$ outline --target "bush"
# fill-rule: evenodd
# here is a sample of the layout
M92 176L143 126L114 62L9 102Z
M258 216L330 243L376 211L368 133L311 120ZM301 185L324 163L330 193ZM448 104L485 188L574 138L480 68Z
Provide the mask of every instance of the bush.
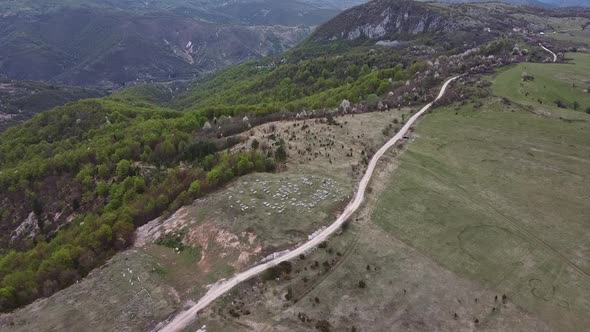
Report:
M254 139L251 144L251 149L253 150L257 150L259 146L260 145L258 140Z
M557 107L562 108L567 108L566 104L560 100L556 100L555 103Z
M283 144L281 144L277 149L275 152L275 160L278 162L285 162L287 158L287 154L286 152Z
M375 94L372 94L368 96L366 102L367 102L367 106L371 108L375 108L378 104L381 99L380 98L380 97Z
M159 239L156 243L163 246L174 250L183 251L186 247L186 245L182 242L183 236L182 234L178 234L168 233Z
M131 164L127 159L126 161L125 159L118 162L117 165L115 175L116 173L117 178L121 180L126 178L129 174L130 172Z
M192 182L189 188L189 193L193 195L199 195L201 191L201 182L198 180L196 180Z
M254 163L249 160L246 156L244 156L238 161L237 165L238 175L242 175L250 173L255 167Z
M580 104L576 101L574 101L573 104L573 108L574 110L578 110L578 109L580 106Z
M324 320L319 320L316 324L315 328L321 332L330 332L331 330L331 325L328 321Z

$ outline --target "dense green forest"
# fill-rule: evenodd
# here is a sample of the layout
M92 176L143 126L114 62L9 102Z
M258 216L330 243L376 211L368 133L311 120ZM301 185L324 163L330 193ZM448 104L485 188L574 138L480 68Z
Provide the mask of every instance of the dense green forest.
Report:
M344 98L356 103L364 100L371 94L382 95L390 90L395 83L407 79L427 65L423 62L402 64L398 54L386 48L369 49L363 46L335 55L325 55L307 59L301 59L297 56L282 58L268 58L260 61L247 63L227 69L209 79L195 83L191 92L176 99L173 103L173 107L184 110L192 110L208 116L230 115L251 112L265 113L280 110L297 111L303 109L318 109L337 106Z
M279 111L296 111L338 106L343 99L359 102L377 94L382 95L426 66L423 62L401 63L397 55L389 49L381 48L374 50L361 47L335 55L304 59L296 57L270 58L233 67L194 83L188 91L180 94L167 85L138 85L101 99L90 99L68 104L38 115L31 120L0 134L0 198L3 202L0 215L2 229L13 231L26 217L29 210L35 213L39 233L13 249L4 251L0 259L0 308L4 311L29 303L38 297L47 296L77 280L120 250L131 245L135 228L167 212L171 212L238 176L254 171L273 171L277 157L279 163L285 158L280 141L269 151L252 151L226 155L215 141L219 135L216 128L208 131L201 129L207 121L214 122L214 117L244 115L252 118ZM75 217L57 230L46 224L49 206L55 210L55 205ZM48 182L57 183L65 189L63 194L48 192ZM4 245L8 247L8 239L4 237Z
M70 208L76 217L69 224L50 236L31 239L25 250L5 252L0 260L0 307L5 310L25 304L41 296L46 296L70 284L103 262L117 251L131 244L134 228L168 211L173 211L193 199L214 189L235 177L254 171L272 171L275 162L257 151L229 155L218 152L214 144L194 139L193 134L206 121L202 116L160 108L146 103L133 105L106 98L77 102L39 115L32 120L3 134L0 145L0 184L4 198L23 193L25 207L29 206L37 216L39 229L44 230L44 202L50 199L51 193L43 192L43 183L47 177L61 177L75 192L80 187L80 195L71 201L62 203ZM19 222L10 218L20 206L18 201L12 205L4 203L0 214L3 223Z

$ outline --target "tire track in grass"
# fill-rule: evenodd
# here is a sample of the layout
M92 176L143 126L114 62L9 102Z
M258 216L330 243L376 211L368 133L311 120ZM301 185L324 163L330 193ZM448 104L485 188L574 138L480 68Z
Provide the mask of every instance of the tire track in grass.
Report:
M490 213L497 216L499 220L502 220L520 231L524 236L540 245L552 253L560 260L568 265L582 276L586 281L590 282L590 274L583 270L583 269L545 241L523 226L514 218L507 215L488 203L476 193L470 192L463 187L455 183L449 182L434 172L422 165L415 163L414 166L418 167L427 172L432 176L441 182L446 184L449 188L454 189L462 193L466 198Z
M293 302L297 303L318 287L329 277L341 266L350 258L358 246L359 240L361 235L359 230L352 243L347 246L346 250L340 259L327 271L319 277L319 278L303 291L303 293L296 298Z

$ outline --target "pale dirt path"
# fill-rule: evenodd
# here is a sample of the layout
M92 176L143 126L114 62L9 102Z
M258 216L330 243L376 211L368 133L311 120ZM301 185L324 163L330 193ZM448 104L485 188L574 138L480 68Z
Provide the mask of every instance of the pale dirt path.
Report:
M360 206L364 199L366 189L371 179L377 163L387 150L396 144L406 133L419 117L431 108L433 103L440 99L444 94L449 84L461 76L456 76L446 81L442 87L436 99L432 102L424 106L421 110L411 117L398 133L381 148L377 152L372 158L365 173L360 182L354 198L348 205L336 221L312 239L299 247L285 254L270 261L256 266L248 270L238 274L226 281L222 280L210 288L206 295L201 298L198 303L187 310L176 315L173 320L161 327L162 323L154 329L163 332L167 332L180 331L185 328L195 320L199 311L206 307L218 298L230 291L232 288L244 281L249 279L282 262L294 259L314 248L326 240L339 229L344 223Z
M541 43L538 44L542 47L540 48L542 48L546 51L552 54L553 58L553 62L556 62L557 60L557 56L554 52L547 48Z

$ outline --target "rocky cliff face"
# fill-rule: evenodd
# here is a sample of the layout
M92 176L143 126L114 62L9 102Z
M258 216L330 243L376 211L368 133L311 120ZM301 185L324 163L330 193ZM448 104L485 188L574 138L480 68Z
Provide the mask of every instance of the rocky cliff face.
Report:
M578 8L551 10L535 7L519 6L501 2L485 3L456 4L414 1L410 0L373 0L367 4L349 9L317 29L312 39L319 42L332 40L349 41L372 39L381 44L386 44L392 40L414 40L418 34L427 34L436 38L440 43L469 44L473 42L477 43L501 36L511 35L514 31L543 31L546 27L542 24L543 20L526 20L523 15L530 15L542 17L553 16L570 16L587 17L587 11Z
M320 28L315 35L316 40L327 39L333 40L338 39L354 40L361 38L378 38L400 34L415 35L421 33L443 33L458 28L458 22L453 22L450 17L425 4L407 0L398 1L394 0L375 0L361 7L350 9ZM461 22L463 26L467 22Z

